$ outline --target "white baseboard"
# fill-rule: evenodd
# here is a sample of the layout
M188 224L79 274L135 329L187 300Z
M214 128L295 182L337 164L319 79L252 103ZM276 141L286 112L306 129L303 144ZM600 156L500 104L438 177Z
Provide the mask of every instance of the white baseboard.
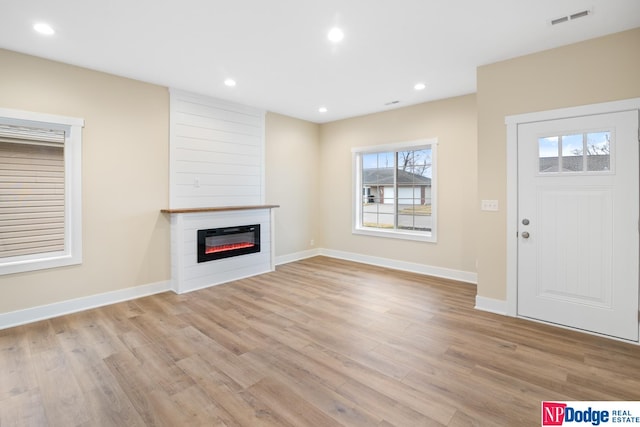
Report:
M207 282L203 284L196 284L192 286L184 286L177 290L173 287L170 289L177 294L182 294L196 291L220 285L241 280L252 277L272 272L273 270L269 269L262 271L258 270L239 276L234 274L237 272L232 272L233 276L230 276L226 278L223 277L219 280L214 282Z
M313 249L294 253L275 257L275 264L280 265L305 259L320 255L320 249Z
M0 313L0 330L25 324L125 301L173 290L169 280L75 299L6 313ZM477 284L477 274L475 273L437 267L347 252L317 248L310 250L275 257L275 264L280 265L320 255L394 269L450 279L473 284ZM476 308L482 309L479 304L477 299ZM504 314L497 310L490 310L485 310Z
M420 274L438 277L474 284L477 284L477 274L472 272L463 271L433 266L402 261L348 252L325 249L320 249L318 255L320 255L362 263L398 270L406 271Z
M46 305L0 314L0 330L8 328L77 312L147 296L160 293L171 290L171 286L170 281L164 281L105 293L74 299Z
M507 315L507 301L488 298L477 295L475 309L479 310L493 313L501 315Z

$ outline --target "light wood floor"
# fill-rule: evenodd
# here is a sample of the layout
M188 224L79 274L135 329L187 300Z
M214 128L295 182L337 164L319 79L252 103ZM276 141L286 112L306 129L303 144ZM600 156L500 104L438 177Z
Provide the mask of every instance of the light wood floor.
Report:
M0 426L146 426L399 426L446 425L539 426L541 400L640 400L640 347L570 331L474 310L475 286L319 257L278 267L273 273L179 296L167 293L0 331Z

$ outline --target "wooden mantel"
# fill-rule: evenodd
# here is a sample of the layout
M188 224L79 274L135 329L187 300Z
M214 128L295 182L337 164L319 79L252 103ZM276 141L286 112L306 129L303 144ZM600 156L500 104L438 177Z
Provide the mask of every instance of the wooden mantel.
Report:
M281 207L278 205L253 205L249 206L226 206L216 207L194 208L172 209L162 209L161 213L176 214L201 213L210 212L220 212L244 210L271 209Z

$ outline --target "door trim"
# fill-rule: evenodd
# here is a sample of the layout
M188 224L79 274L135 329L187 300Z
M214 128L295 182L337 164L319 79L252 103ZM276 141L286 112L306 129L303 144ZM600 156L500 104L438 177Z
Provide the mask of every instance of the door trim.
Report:
M518 170L517 166L518 160L517 146L518 136L518 125L527 123L550 120L570 118L598 114L636 110L640 110L640 97L631 99L544 111L506 116L505 121L507 133L507 169L506 184L507 188L506 199L506 215L507 219L506 228L506 253L507 269L506 273L507 287L506 315L517 318L517 299L518 285L517 276L518 248L517 244L518 216Z

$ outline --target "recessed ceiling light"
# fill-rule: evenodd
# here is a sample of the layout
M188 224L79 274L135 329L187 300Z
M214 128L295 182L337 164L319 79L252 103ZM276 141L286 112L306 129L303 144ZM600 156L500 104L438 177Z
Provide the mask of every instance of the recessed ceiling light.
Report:
M229 78L224 81L224 84L229 87L233 87L236 86L236 81L230 78Z
M424 90L426 88L426 84L421 82L414 85L414 89L418 91Z
M53 35L55 32L52 27L48 24L40 22L41 23L37 23L33 26L34 30L41 34L46 35Z
M325 113L329 110L326 107L322 106L323 107L319 107L318 111L321 113Z
M344 32L339 28L335 27L329 31L327 38L332 42L337 43L343 40L344 36Z

